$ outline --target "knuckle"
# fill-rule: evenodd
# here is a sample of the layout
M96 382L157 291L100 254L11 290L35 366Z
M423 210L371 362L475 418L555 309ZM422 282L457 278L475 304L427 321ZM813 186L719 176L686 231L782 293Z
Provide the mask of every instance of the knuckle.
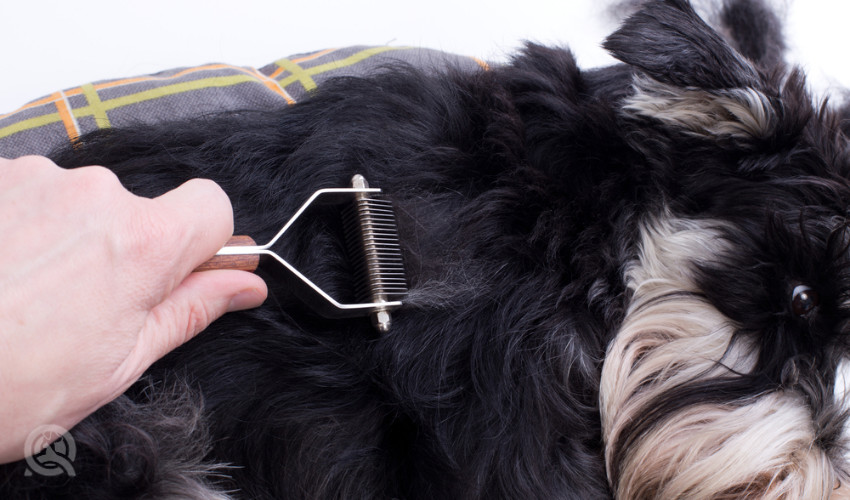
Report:
M3 160L2 168L0 171L4 183L6 182L15 184L35 178L41 180L49 179L61 170L47 157L30 155L8 160Z
M87 166L69 170L74 177L76 190L77 188L80 194L92 196L107 196L125 192L116 174L107 168L100 166Z
M153 317L153 322L158 344L162 355L184 343L208 326L213 318L206 305L200 301L192 301L185 303L166 301L152 309L150 313Z
M199 189L203 189L213 191L222 191L219 185L210 179L202 178L194 178L189 180L185 184Z
M214 318L214 316L210 310L204 302L200 300L190 302L185 320L185 328L184 330L188 338L195 335L207 327L211 323Z
M55 168L57 167L55 163L47 157L34 155L26 155L11 161L25 168L31 169L34 168Z
M216 208L225 209L232 215L232 209L229 197L220 185L210 179L196 178L186 182L183 186L197 191L203 194L203 198L209 203L214 204Z

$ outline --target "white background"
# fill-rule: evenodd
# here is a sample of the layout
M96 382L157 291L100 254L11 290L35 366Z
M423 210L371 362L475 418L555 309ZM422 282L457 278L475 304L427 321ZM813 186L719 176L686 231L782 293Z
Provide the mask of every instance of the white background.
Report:
M614 29L617 20L605 7L611 3L604 0L493 0L479 2L436 0L412 3L401 0L307 0L294 1L232 0L75 0L0 0L0 45L2 52L0 83L0 114L57 90L97 80L150 73L169 68L215 62L258 67L288 55L331 47L363 44L417 45L470 55L497 62L505 59L524 39L571 46L583 66L598 66L613 61L598 47L606 34ZM850 2L843 0L776 0L787 18L791 61L804 64L819 96L823 97L828 86L850 87Z

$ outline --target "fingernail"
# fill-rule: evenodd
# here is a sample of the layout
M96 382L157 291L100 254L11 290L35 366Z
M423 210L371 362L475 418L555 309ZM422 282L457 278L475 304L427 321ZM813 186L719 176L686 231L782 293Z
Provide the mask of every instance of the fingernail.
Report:
M265 297L261 292L255 289L248 289L240 292L231 298L230 302L227 309L227 312L232 312L244 310L257 307L263 303Z

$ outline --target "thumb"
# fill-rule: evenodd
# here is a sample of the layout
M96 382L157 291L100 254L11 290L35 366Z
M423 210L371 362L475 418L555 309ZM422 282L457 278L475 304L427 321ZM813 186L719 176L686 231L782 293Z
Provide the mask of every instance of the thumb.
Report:
M119 377L130 383L137 379L149 366L172 350L189 340L225 313L260 306L267 296L267 287L262 278L249 272L229 270L216 270L192 273L163 300L149 312L135 347L123 364Z
M264 301L267 295L266 283L257 275L242 271L216 270L192 273L162 302L151 310L148 316L148 321L139 340L140 345L148 344L152 353L157 359L192 338L224 313L258 306Z

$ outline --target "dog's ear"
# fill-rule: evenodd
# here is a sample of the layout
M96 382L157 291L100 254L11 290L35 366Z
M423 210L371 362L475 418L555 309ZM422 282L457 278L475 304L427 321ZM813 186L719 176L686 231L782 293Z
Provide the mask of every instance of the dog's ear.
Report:
M839 126L842 131L846 137L850 138L850 102L846 102L838 111ZM848 92L845 98L850 100L850 92Z
M718 28L736 49L748 59L760 67L770 69L785 66L784 58L786 47L783 25L780 15L766 0L724 0L718 18L720 24Z
M771 135L775 122L775 113L770 100L761 90L761 77L753 65L737 52L716 32L701 19L686 0L657 0L649 4L625 21L623 25L605 41L604 47L622 61L636 68L635 93L625 102L625 110L632 114L654 118L669 126L690 134L713 138L730 138L739 144Z

